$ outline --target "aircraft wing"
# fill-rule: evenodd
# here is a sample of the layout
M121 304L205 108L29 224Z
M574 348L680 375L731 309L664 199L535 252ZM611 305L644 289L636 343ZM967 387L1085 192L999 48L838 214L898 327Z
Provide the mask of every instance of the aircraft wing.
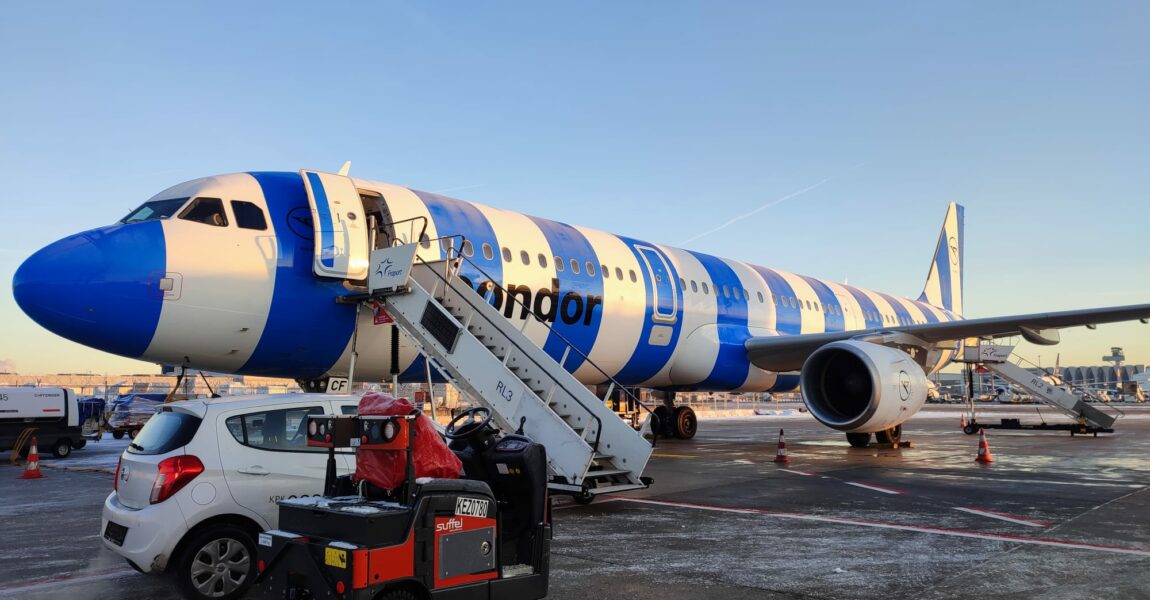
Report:
M904 332L930 343L953 341L972 337L993 338L1021 336L1034 343L1049 345L1059 343L1056 329L1135 320L1150 321L1150 304L975 319L839 332L785 336L762 336L750 338L745 343L750 361L761 369L779 372L799 370L809 355L825 344L845 339L863 339L887 332Z

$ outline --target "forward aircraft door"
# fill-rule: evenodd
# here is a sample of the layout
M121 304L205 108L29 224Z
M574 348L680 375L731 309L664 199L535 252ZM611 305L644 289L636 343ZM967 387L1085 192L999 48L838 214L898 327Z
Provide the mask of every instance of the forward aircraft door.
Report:
M317 276L343 279L362 280L367 278L370 252L367 225L359 193L351 179L341 175L301 170L308 196L313 223L315 239L313 270Z

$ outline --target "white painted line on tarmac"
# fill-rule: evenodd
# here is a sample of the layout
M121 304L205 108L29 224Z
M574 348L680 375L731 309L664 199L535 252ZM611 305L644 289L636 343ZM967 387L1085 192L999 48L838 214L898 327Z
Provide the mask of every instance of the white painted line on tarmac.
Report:
M954 507L955 510L977 515L996 519L1026 526L1043 528L1051 526L1053 523L1042 521L1024 519L1020 517L983 509L979 509L968 507Z
M870 490L893 495L899 495L904 493L904 492L890 488L857 482L851 481L843 482L849 485Z
M619 498L619 501L659 506L751 515L788 519L894 530L928 534L1053 547L1085 550L1150 557L1150 549L1106 545L1004 534L983 533L974 531L936 527L908 525L859 519L770 511L759 509L733 508L678 502L633 498Z
M123 569L102 574L59 578L39 581L31 583L11 586L0 586L0 595L4 595L18 592L39 591L110 579L139 575L135 570Z
M782 472L786 472L804 476L813 476L817 475L813 473L788 468L784 468L786 469L781 469Z

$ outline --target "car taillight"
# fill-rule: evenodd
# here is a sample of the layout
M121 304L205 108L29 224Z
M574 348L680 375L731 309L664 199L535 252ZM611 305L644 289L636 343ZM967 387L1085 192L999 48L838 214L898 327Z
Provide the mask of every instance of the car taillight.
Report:
M157 476L151 490L150 503L155 504L163 501L169 498L205 470L202 463L197 457L190 455L167 458L159 463Z
M118 482L120 478L120 474L122 465L122 457L118 459L113 482L114 484L114 491L118 492Z

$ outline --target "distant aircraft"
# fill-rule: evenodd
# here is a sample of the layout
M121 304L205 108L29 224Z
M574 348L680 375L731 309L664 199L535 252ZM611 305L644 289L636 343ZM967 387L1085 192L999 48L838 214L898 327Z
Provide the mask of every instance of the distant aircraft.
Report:
M667 392L661 414L671 420L680 436L694 435L693 416L688 407L674 407L674 392L696 390L756 392L800 389L809 412L825 425L845 432L852 445L866 445L874 432L885 441L899 438L902 423L920 408L927 394L927 376L950 362L962 338L1019 336L1039 344L1058 343L1057 328L1150 318L1150 304L1041 314L963 320L963 208L950 204L921 295L915 300L459 200L385 183L308 170L228 174L189 181L161 192L115 224L66 237L29 257L16 272L12 286L19 306L40 325L68 339L126 357L220 372L294 378L308 384L348 374L356 309L334 299L364 288L370 250L398 243L419 243L418 255L427 261L445 259L453 235L468 258L460 274L510 320L526 320L525 333L558 361L564 349L560 335L621 383ZM403 381L423 380L424 361L405 340L392 355L390 324L375 325L369 310L359 321L357 380L382 380L396 370ZM586 384L602 384L604 376L580 356L568 358L564 366ZM533 308L517 309L509 295Z

